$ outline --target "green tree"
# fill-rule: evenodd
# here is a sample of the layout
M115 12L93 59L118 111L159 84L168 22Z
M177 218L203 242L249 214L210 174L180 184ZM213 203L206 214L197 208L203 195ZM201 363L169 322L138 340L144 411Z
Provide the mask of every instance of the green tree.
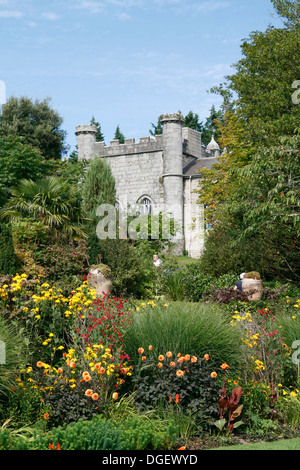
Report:
M199 117L198 114L195 114L191 111L189 111L187 115L184 117L183 126L184 127L188 127L193 129L199 132L202 132L203 128L203 124L199 121ZM154 135L158 135L163 133L163 127L161 123L161 117L163 116L159 116L158 120L156 125L152 123L151 122L152 129L149 130L150 134L154 136ZM178 114L182 114L180 110L179 109Z
M122 145L125 141L125 137L121 131L120 132L120 128L119 125L118 125L115 131L114 138L115 140L119 140Z
M10 196L10 188L18 183L22 179L32 178L32 180L36 180L41 177L48 167L47 163L42 156L39 150L27 144L22 143L19 137L0 137L0 207L2 207L8 200Z
M300 107L295 105L292 100L292 85L300 76L300 23L291 28L275 28L271 26L264 32L257 31L250 34L249 39L243 42L241 47L243 58L234 66L236 71L233 75L227 77L229 89L238 96L235 102L238 112L243 119L250 133L253 143L259 145L271 145L276 143L278 137L285 135L293 135L300 124Z
M275 9L277 12L281 17L286 18L286 24L290 26L299 23L300 15L300 5L299 0L271 0Z
M115 181L108 163L103 158L97 157L90 162L84 178L81 195L82 195L82 208L84 213L92 222L95 227L97 222L96 211L99 205L104 204L109 204L114 205L116 201Z
M96 126L97 128L96 140L97 142L101 142L105 140L104 137L104 136L101 130L101 126L99 122L96 122L94 116L92 116L90 123L92 125Z
M299 267L297 262L299 249L299 150L300 107L294 104L292 98L292 84L300 75L299 44L299 23L290 21L284 28L269 27L265 32L252 32L249 39L241 45L243 58L235 65L236 72L227 78L227 82L218 87L218 92L225 98L236 96L230 109L219 126L220 135L219 140L227 149L227 153L221 157L211 170L203 172L202 189L200 200L208 206L208 213L213 223L212 228L209 232L201 264L206 270L219 269L219 274L233 270L259 270L266 277L277 277L294 282L299 282L300 276ZM291 14L292 1L274 1L278 12L285 10Z
M55 176L51 176L35 182L31 180L21 180L18 185L12 188L11 193L11 197L5 206L1 214L1 218L9 220L11 222L27 221L29 225L38 222L42 223L50 240L54 240L60 238L68 239L85 237L86 235L82 227L85 222L81 215L80 205L80 201L77 188L61 178Z
M42 101L36 100L34 101L27 97L23 96L19 98L11 97L2 107L2 113L0 117L0 136L7 136L22 137L23 142L38 148L46 159L60 159L67 151L67 146L65 142L66 133L61 127L63 120L55 110L50 107L50 99L48 98Z
M219 141L219 132L217 124L217 120L218 121L222 120L223 116L223 113L221 109L217 111L214 105L210 108L210 113L202 127L202 141L204 145L208 145L211 139L211 138L213 134L215 139L218 143Z

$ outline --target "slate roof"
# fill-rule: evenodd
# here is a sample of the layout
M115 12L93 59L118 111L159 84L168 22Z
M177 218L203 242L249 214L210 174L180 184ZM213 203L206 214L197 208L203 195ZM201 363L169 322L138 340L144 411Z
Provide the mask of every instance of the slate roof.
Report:
M187 164L183 169L183 175L186 177L192 176L196 177L200 177L198 170L200 170L203 168L208 168L210 169L213 164L217 162L217 158L215 157L202 157L204 158L199 158Z

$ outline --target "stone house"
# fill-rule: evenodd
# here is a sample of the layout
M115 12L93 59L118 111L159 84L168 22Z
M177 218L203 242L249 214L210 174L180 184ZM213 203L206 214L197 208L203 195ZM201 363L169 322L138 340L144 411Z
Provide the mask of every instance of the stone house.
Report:
M76 127L78 154L79 160L88 160L98 156L106 159L110 166L116 183L116 191L117 203L122 209L138 205L142 213L155 215L163 211L171 215L178 222L180 229L175 239L178 253L185 251L188 255L194 258L200 257L204 242L203 208L197 202L197 196L193 191L199 188L199 170L204 167L210 168L220 153L220 149L213 136L210 143L206 148L201 141L201 133L182 125L183 120L181 114L171 114L162 115L161 121L163 128L163 133L152 137L142 137L137 142L133 139L128 139L122 144L117 140L112 140L107 147L104 142L96 142L97 127L90 125L80 125Z

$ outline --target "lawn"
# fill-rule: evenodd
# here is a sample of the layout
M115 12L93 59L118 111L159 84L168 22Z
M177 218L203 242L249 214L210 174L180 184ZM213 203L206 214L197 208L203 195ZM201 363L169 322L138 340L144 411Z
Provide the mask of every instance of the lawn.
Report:
M293 439L289 439L285 440L285 439L280 440L271 442L262 442L247 444L243 444L232 446L226 446L213 449L214 450L246 450L244 451L253 450L264 450L268 451L273 450L300 450L300 438L295 438Z

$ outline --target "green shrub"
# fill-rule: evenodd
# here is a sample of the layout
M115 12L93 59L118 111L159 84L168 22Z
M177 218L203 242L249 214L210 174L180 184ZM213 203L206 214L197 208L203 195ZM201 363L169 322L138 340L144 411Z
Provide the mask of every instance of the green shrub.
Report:
M0 274L16 274L19 264L14 248L11 230L10 226L4 223L0 223Z
M139 296L142 294L144 288L143 286L146 281L143 260L138 249L131 245L128 240L118 239L108 239L100 241L101 249L101 262L108 265L111 270L113 287L112 288L113 292L118 296L130 295Z
M135 389L135 396L137 403L143 410L159 408L160 404L175 403L188 414L189 413L196 415L198 420L207 426L210 420L218 418L218 413L217 402L220 395L220 387L215 378L210 375L214 372L210 359L187 355L176 356L169 351L166 355L160 355L158 356L150 351L146 351L144 357L134 369L134 373L132 381ZM140 354L144 354L143 350Z
M188 354L203 357L207 352L217 366L226 361L233 368L239 361L241 342L239 332L229 324L231 320L228 314L224 314L224 309L216 304L192 304L177 302L171 303L166 307L162 304L154 306L148 305L138 311L134 314L132 322L128 327L124 335L124 349L134 364L138 361L138 347L152 345L154 353L158 356L170 350L174 353Z
M79 420L66 426L61 426L52 429L45 434L39 434L30 447L39 450L55 449L59 448L62 450L133 450L156 449L168 449L174 441L176 434L176 430L172 423L158 423L157 419L153 420L141 417L137 416L126 419L120 423L114 423L113 421L98 417L88 421L84 420Z

